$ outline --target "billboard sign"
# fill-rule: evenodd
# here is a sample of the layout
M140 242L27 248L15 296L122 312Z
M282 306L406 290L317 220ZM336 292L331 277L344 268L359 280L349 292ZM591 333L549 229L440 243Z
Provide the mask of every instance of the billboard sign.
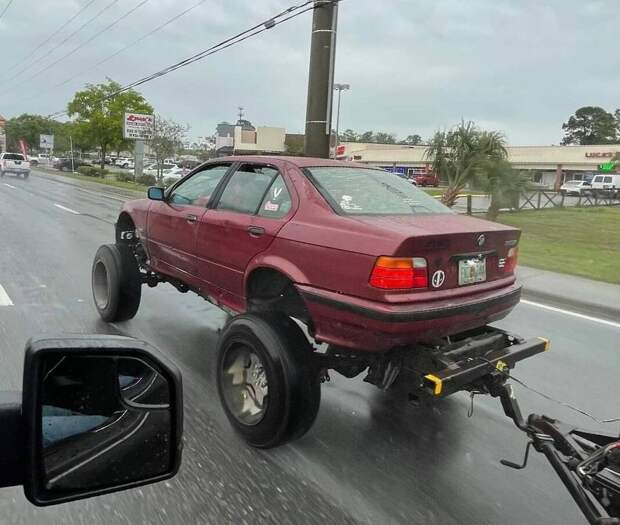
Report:
M152 140L154 123L154 116L152 115L132 113L124 113L123 137L124 139L135 140Z
M40 149L53 149L54 147L54 135L47 135L41 134L40 137Z

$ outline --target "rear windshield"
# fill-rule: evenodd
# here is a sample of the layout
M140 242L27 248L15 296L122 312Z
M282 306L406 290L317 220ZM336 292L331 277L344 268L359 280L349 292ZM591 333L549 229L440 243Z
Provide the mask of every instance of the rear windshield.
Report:
M24 160L24 156L20 154L10 153L5 153L3 157L4 159L9 160L18 160L22 161Z
M406 180L397 175L380 170L348 167L316 167L308 169L316 186L333 208L339 213L350 215L386 215L449 214L454 213L435 199Z

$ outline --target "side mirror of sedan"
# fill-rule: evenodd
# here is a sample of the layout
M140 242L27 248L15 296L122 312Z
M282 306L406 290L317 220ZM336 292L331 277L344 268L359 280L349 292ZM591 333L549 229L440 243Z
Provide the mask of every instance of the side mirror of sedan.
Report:
M147 193L149 199L157 201L163 201L165 198L164 188L160 187L149 187Z
M181 377L178 369L146 343L131 338L112 336L75 336L66 338L32 340L27 344L23 380L22 417L25 448L24 477L23 482L27 498L36 505L49 505L126 489L166 479L175 475L181 463L183 411Z

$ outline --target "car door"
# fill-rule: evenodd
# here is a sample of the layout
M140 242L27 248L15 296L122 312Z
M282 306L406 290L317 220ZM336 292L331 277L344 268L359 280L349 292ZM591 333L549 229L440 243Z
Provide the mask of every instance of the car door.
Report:
M200 221L196 244L199 278L207 284L212 293L223 303L232 307L239 306L244 294L244 276L247 265L256 255L267 249L281 228L292 216L297 203L291 184L286 182L284 175L274 166L256 163L245 163L238 166L229 178L214 206L209 208Z
M156 201L151 204L147 220L147 243L152 266L163 273L175 276L184 280L196 275L195 261L193 256L197 227L216 188L230 168L231 163L220 163L209 165L187 177L167 191L165 201Z

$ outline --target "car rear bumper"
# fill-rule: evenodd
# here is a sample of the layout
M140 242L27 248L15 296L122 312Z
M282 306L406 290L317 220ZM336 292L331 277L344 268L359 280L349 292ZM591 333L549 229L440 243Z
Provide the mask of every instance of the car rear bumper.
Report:
M478 327L503 318L519 303L522 288L515 283L501 288L482 292L463 297L403 304L392 304L376 302L301 285L297 286L312 318L317 339L332 344L357 350L374 351L383 351L399 346L431 341Z

